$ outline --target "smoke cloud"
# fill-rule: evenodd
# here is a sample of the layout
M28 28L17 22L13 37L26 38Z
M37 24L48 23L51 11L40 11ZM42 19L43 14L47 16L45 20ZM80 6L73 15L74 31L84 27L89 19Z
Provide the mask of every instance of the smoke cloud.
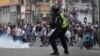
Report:
M13 41L12 37L8 35L4 34L5 35L1 35L0 38L0 48L29 48L29 43L24 43L18 40L19 41Z

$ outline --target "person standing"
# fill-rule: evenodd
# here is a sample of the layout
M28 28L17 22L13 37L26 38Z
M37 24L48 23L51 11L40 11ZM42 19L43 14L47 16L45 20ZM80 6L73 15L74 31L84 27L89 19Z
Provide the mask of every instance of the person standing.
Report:
M84 17L84 24L87 24L87 17Z
M7 26L6 34L10 35L11 34L11 30L10 26Z
M21 34L22 31L20 26L17 26L16 31L16 40L18 40L22 41Z
M66 42L64 38L67 28L67 23L68 25L66 18L65 18L63 13L60 11L61 7L59 4L55 4L53 5L51 11L52 9L52 19L50 23L51 28L54 29L55 29L53 33L51 34L49 38L51 46L54 52L49 55L59 55L59 54L55 40L57 38L59 38L61 42L64 49L64 53L67 54L69 54L68 49Z

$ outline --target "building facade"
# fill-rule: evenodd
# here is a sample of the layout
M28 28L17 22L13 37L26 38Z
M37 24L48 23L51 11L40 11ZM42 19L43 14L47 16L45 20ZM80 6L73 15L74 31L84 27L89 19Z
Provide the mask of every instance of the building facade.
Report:
M50 0L40 0L42 1L38 0L35 2L37 2L36 6L38 17L39 15L38 19L45 18L43 17L48 17L50 13L51 3L50 5Z
M0 0L0 23L9 23L9 22L13 24L17 23L17 18L18 20L20 12L19 8L20 10L19 4L20 4L18 0Z
M23 23L29 23L29 24L33 23L32 16L32 4L30 0L22 0L20 1L21 3L20 7L21 5L21 19L19 20ZM24 22L22 22L22 21L23 21Z

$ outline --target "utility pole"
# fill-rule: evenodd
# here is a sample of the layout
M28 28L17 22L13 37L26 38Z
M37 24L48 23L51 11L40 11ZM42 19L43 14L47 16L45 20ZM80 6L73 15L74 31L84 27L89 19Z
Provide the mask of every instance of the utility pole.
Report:
M94 0L91 0L92 10L92 23L95 24L95 20L94 13L95 8L94 7Z
M100 0L98 0L97 4L98 2L98 13L99 11L98 15L99 13L98 17L99 21L99 27L98 25L99 29L99 33L98 31L99 35L98 37L99 45L99 49L100 47Z
M33 8L32 10L33 6L32 7L33 3L33 0L29 0L30 6L30 15L31 15L30 19L30 23L33 24Z

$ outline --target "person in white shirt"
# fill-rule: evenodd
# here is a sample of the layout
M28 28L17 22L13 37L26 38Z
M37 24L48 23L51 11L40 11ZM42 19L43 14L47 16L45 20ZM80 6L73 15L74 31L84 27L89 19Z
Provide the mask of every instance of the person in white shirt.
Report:
M7 27L6 34L10 35L11 33L11 29L8 25Z
M21 36L22 42L27 42L27 39L25 31L21 29Z
M42 46L43 45L43 47L46 43L47 31L45 23L42 27L41 34L41 41L42 45L39 45Z
M71 36L72 38L71 34L72 36L71 31L68 27L68 29L65 34L68 39L68 44L71 45L72 43Z
M16 34L17 40L21 40L22 39L21 36L21 29L22 28L18 27L16 29Z
M36 26L33 26L32 30L32 34L35 35L36 31Z

